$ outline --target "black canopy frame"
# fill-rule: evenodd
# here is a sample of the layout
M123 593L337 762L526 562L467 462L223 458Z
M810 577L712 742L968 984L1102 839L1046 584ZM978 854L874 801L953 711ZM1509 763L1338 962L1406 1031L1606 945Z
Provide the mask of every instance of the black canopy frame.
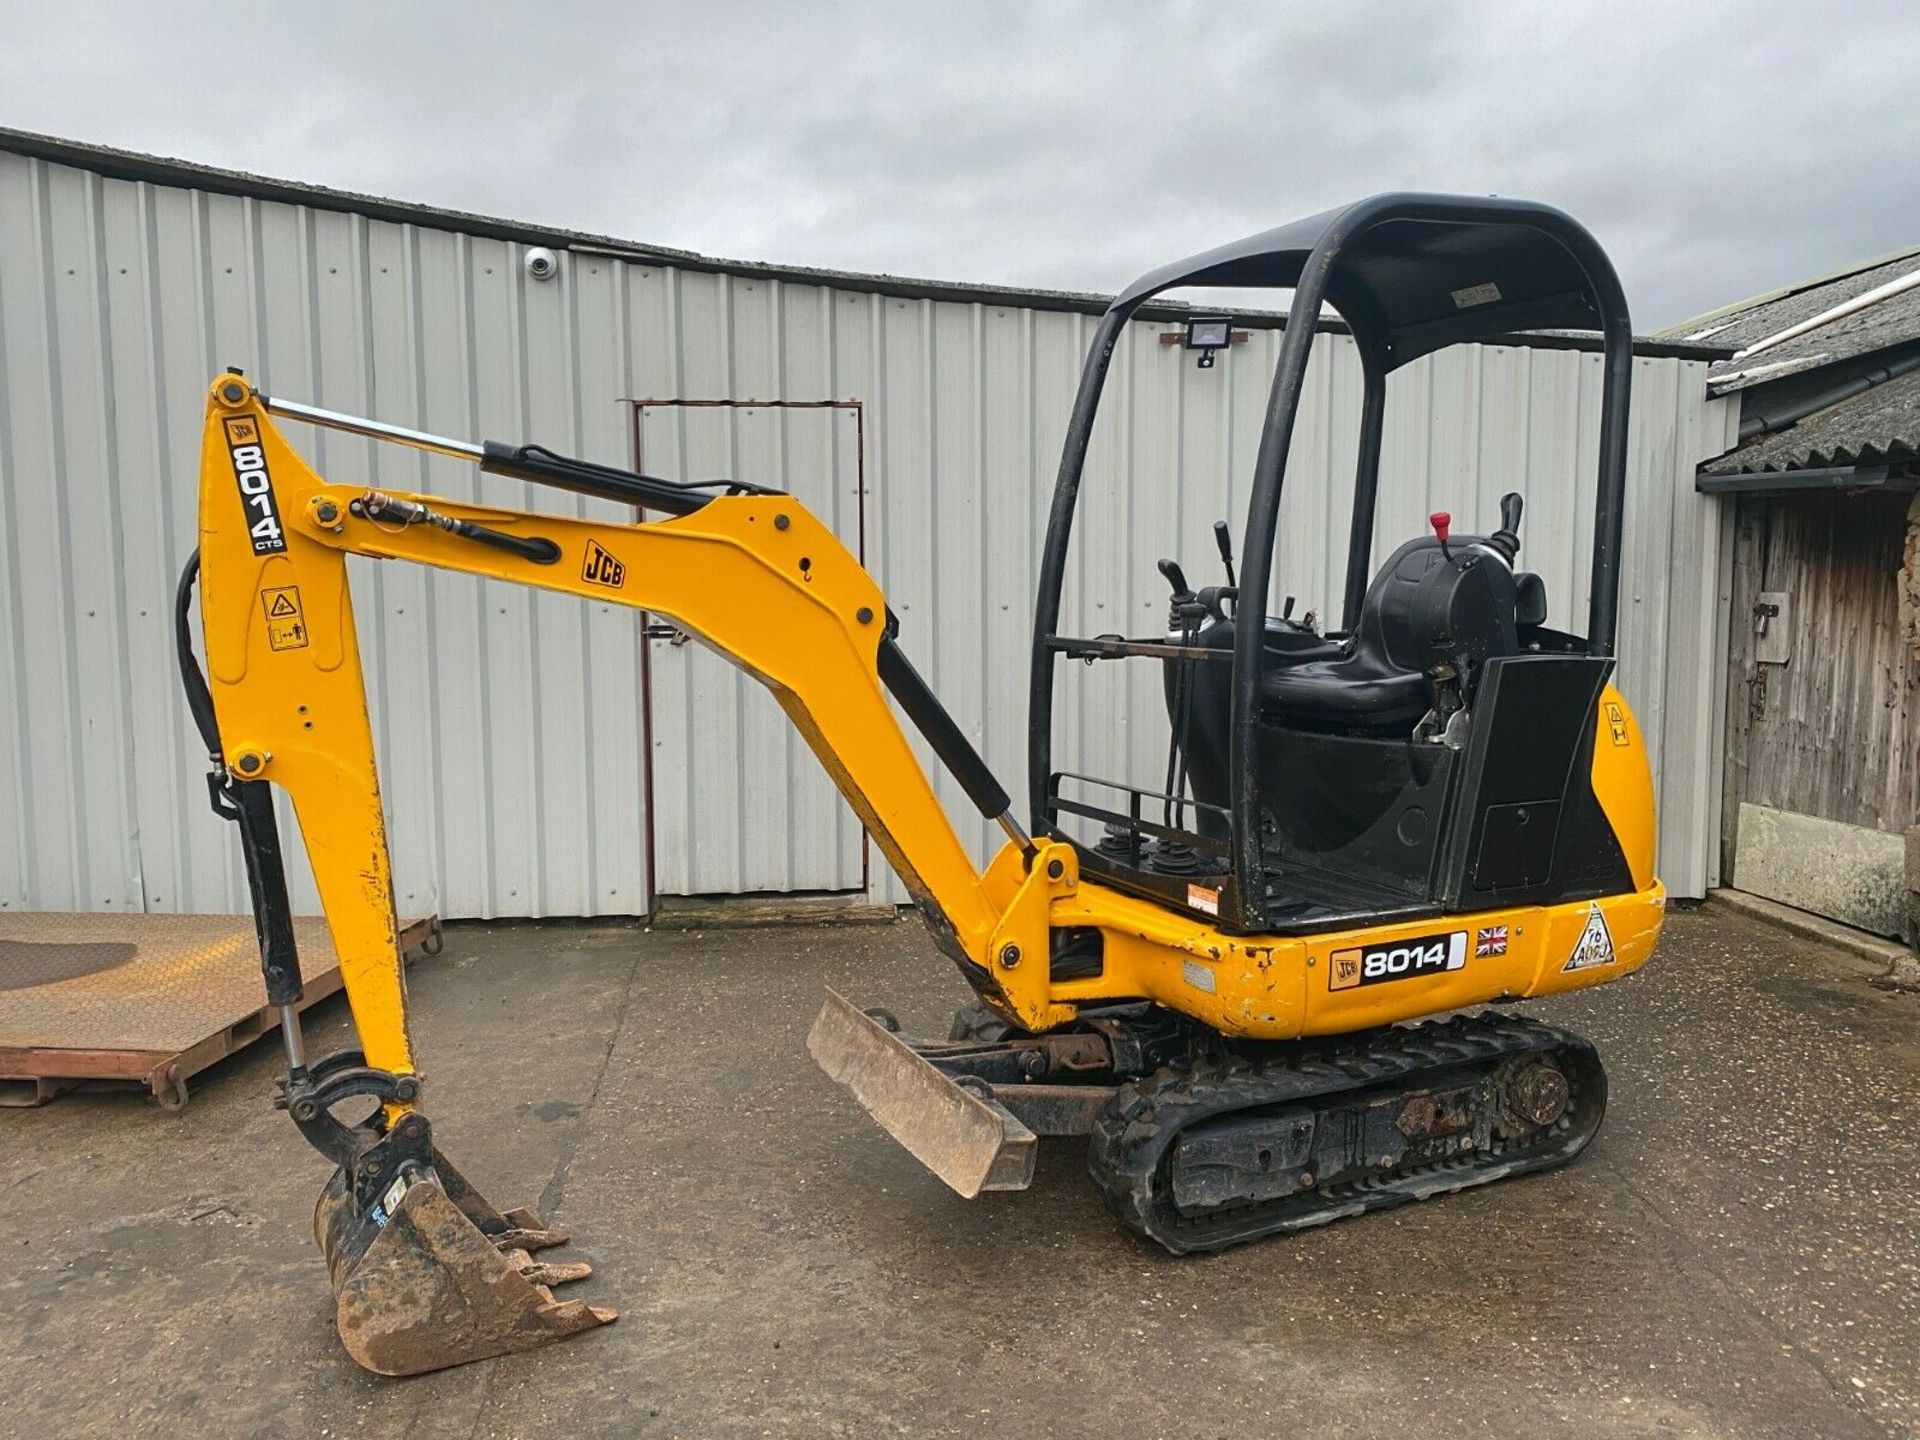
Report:
M1073 520L1099 402L1115 346L1129 319L1143 302L1184 285L1294 290L1263 426L1241 546L1238 613L1257 621L1236 627L1230 735L1232 867L1221 897L1221 919L1237 928L1257 927L1262 920L1263 860L1259 815L1258 687L1273 554L1288 452L1319 317L1330 305L1350 327L1363 365L1364 387L1343 606L1343 628L1353 629L1369 580L1388 374L1397 367L1448 346L1526 330L1599 330L1603 343L1603 381L1587 648L1593 656L1612 656L1617 626L1632 348L1629 311L1616 272L1595 238L1571 217L1548 205L1494 198L1388 193L1288 224L1151 271L1118 295L1102 318L1085 363L1068 427L1039 574L1030 690L1029 791L1035 832L1058 833L1052 778L1052 718L1060 607Z

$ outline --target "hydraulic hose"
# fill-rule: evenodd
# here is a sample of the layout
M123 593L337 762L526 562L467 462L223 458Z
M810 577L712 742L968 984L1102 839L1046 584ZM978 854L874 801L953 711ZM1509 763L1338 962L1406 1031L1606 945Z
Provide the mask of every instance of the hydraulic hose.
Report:
M297 1022L291 1010L304 995L282 854L270 788L265 781L245 781L226 772L211 691L192 644L191 605L200 570L200 556L197 548L184 565L175 597L175 638L177 658L188 708L214 767L207 778L211 805L216 814L239 825L268 1001L281 1009L292 1058L297 1052Z

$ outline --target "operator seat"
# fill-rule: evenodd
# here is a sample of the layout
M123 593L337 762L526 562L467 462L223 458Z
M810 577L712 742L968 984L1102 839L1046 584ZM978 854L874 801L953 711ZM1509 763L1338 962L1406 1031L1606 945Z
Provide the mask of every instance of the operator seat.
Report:
M1307 729L1407 733L1434 706L1434 672L1450 665L1468 691L1486 659L1519 653L1518 627L1543 623L1546 613L1545 588L1536 575L1516 575L1510 565L1518 550L1519 495L1509 495L1502 500L1502 528L1491 537L1445 535L1445 516L1435 516L1439 533L1414 538L1398 548L1369 584L1348 651L1339 657L1264 669L1259 686L1263 719Z
M1537 575L1512 572L1508 565L1519 549L1520 496L1511 494L1502 500L1502 526L1491 538L1453 537L1444 547L1436 534L1419 537L1398 548L1368 587L1353 638L1334 642L1284 618L1266 617L1259 693L1261 717L1268 725L1373 738L1407 737L1435 703L1429 669L1446 659L1464 674L1469 688L1481 661L1520 650L1520 631L1544 624L1547 613L1546 589ZM1231 669L1218 663L1191 665L1169 659L1165 667L1166 702L1196 800L1203 802L1196 818L1201 833L1224 840L1228 830L1218 811L1229 805ZM1222 619L1200 630L1193 643L1202 649L1233 650L1235 620Z

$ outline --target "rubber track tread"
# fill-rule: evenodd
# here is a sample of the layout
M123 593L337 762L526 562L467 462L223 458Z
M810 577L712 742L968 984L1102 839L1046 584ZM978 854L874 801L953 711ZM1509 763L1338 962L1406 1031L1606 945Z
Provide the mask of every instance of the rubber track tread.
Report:
M1565 1163L1586 1146L1605 1115L1606 1081L1597 1053L1583 1037L1522 1017L1482 1014L1429 1022L1416 1028L1392 1027L1340 1037L1286 1060L1259 1064L1239 1059L1203 1061L1160 1072L1122 1086L1097 1119L1089 1144L1089 1170L1110 1211L1131 1229L1178 1254L1214 1250ZM1308 1103L1339 1106L1359 1092L1391 1087L1412 1091L1463 1066L1483 1070L1526 1053L1551 1055L1567 1075L1572 1092L1564 1123L1485 1153L1338 1183L1318 1192L1194 1217L1180 1216L1165 1198L1160 1165L1184 1128L1239 1110Z

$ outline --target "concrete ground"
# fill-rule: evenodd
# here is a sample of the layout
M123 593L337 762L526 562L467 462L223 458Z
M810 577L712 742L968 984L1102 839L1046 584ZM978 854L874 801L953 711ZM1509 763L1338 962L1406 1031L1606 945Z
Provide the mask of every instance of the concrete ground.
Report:
M362 1374L336 1345L324 1272L306 1227L325 1168L268 1102L278 1049L267 1043L203 1076L178 1117L129 1096L83 1095L0 1117L0 1433L28 1436L1022 1436L1626 1436L1867 1437L1915 1433L1920 1417L1920 999L1874 991L1846 956L1713 908L1673 917L1662 953L1640 977L1533 1009L1594 1036L1613 1071L1613 1111L1595 1145L1570 1168L1207 1258L1173 1259L1137 1241L1105 1217L1074 1142L1050 1142L1032 1191L963 1203L920 1169L808 1063L802 1038L824 983L893 1008L914 1028L941 1027L962 986L912 925L669 934L551 927L453 930L444 956L415 967L418 1038L442 1145L499 1204L533 1201L569 1227L598 1272L574 1292L624 1310L619 1324L555 1348L402 1382ZM314 1012L317 1047L345 1038L337 1000Z

